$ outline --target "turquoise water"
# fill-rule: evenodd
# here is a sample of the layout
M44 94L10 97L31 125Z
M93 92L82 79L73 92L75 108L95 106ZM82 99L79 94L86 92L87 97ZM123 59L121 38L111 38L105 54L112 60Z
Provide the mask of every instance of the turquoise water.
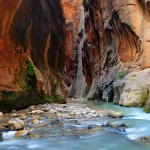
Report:
M57 125L40 129L37 129L36 133L37 131L41 135L40 139L31 140L27 139L16 139L10 137L14 134L12 133L5 133L4 137L6 137L4 141L0 143L0 150L128 150L150 150L150 144L140 144L132 141L138 137L146 135L150 135L150 114L144 113L142 109L138 108L130 108L122 107L108 103L89 101L72 101L78 103L85 103L91 107L98 110L100 109L107 110L105 109L120 111L124 112L124 117L121 119L112 119L108 118L102 119L98 118L89 120L90 119L81 119L77 120L77 123L74 123L74 120L63 120L63 125ZM105 121L109 121L113 123L125 123L128 127L124 133L115 129L109 128L105 128L96 132L89 134L74 134L73 131L74 128L81 129L86 127L90 125L102 125Z

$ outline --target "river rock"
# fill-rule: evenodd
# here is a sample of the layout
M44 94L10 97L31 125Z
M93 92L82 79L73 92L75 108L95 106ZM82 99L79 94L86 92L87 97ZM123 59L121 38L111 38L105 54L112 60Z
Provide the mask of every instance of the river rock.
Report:
M2 142L3 141L2 134L1 132L0 134L0 142Z
M109 117L116 118L122 118L123 117L123 113L121 112L110 111L108 115Z
M30 113L32 114L43 114L45 112L41 110L35 110Z
M39 124L39 120L38 119L34 119L33 121L32 119L32 124Z
M4 117L4 115L1 111L0 113L0 119L3 119Z
M100 116L104 117L108 116L109 112L108 110L97 110L96 113L97 114Z
M93 125L89 126L88 125L87 129L85 129L75 128L74 131L75 134L92 134L96 132L100 132L98 131L104 130L99 126L91 126Z
M8 122L8 125L11 130L20 130L24 128L24 122L21 120L17 118L12 118L14 119L10 119Z
M12 113L10 117L12 118L14 118L18 117L18 114L14 113L13 114Z
M27 118L26 114L21 114L20 117L20 119L27 119Z
M20 137L25 136L29 133L28 132L27 130L19 130L21 131L17 131L15 134L15 137L17 138Z
M137 142L145 142L149 143L150 141L150 136L144 136L140 137L134 140Z
M37 133L30 132L30 134L29 132L27 137L30 139L35 139L40 138L40 135Z
M90 113L95 114L97 112L94 110L90 110Z
M48 112L48 114L53 115L54 114L58 114L58 111L54 110L55 109L50 109Z

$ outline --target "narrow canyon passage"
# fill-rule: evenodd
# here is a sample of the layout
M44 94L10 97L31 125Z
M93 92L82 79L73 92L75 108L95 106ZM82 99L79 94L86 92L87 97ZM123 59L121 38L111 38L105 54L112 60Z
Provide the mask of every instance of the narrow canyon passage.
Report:
M146 150L150 149L150 134L149 130L150 126L150 58L150 0L47 0L0 0L0 150L28 150L32 149L45 150L55 149L74 150L80 149L95 150L127 149L136 150Z

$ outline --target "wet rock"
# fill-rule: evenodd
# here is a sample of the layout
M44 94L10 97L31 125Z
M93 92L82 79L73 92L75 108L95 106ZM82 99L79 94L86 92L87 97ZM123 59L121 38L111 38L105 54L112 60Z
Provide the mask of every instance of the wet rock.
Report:
M121 112L110 111L108 115L109 117L116 118L122 118L123 117L123 113Z
M1 111L0 113L0 119L3 119L4 117L4 115Z
M36 139L40 138L40 135L37 133L30 132L30 134L29 132L27 137L30 139Z
M100 116L104 117L108 116L109 112L108 110L97 110L96 113L97 114Z
M41 110L35 110L30 113L32 114L43 114L45 112Z
M11 130L20 130L24 128L24 122L21 120L17 118L12 118L14 119L10 119L8 122L8 125Z
M32 119L32 124L39 124L40 123L38 119L34 119L33 121Z
M52 115L57 114L58 114L58 111L54 110L55 109L50 109L48 112L48 114Z
M7 130L8 129L4 126L0 125L0 132L3 131Z
M27 130L19 130L21 131L17 131L15 134L15 136L16 138L25 136L29 133L28 132Z
M96 125L92 126L93 125L89 126L85 129L77 128L74 129L74 133L77 134L92 134L100 131L103 130L100 126L94 126Z
M2 142L3 141L2 134L1 132L0 134L0 142Z
M14 113L9 116L12 118L18 117L18 114Z
M41 117L36 115L37 116L33 116L34 119L39 119L37 120L41 119Z
M58 124L59 120L58 118L51 120L50 124L53 125Z
M63 116L59 113L56 114L56 116L59 118Z
M145 142L149 143L150 141L150 136L144 136L140 137L134 140L137 142Z
M100 126L103 127L111 127L112 125L112 123L108 121L106 121Z
M26 114L21 114L20 117L20 119L27 119L27 118Z
M90 114L91 113L93 114L97 112L94 110L90 110Z

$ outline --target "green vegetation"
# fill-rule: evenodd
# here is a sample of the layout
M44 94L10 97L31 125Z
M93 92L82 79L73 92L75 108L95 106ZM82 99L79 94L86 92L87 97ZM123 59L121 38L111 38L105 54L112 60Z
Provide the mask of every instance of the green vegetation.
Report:
M60 103L64 101L64 97L59 95L53 95L49 96L44 96L44 100L49 103Z
M18 97L19 99L19 94L16 93L11 91L2 91L2 95L5 96L3 97L7 99L6 103L10 104L11 105L13 105L16 101L17 103Z
M119 79L123 79L125 76L125 72L123 71L119 71L117 74L117 78Z
M35 89L36 85L36 76L35 67L32 62L28 60L27 63L27 78L28 86L30 90Z
M140 97L140 99L144 102L146 102L147 101L149 96L149 92L147 91L145 92L143 92Z
M146 108L148 107L144 108L144 112L149 113L150 113L150 108Z
M53 83L53 85L57 85L58 81L57 83L57 80L54 80Z

